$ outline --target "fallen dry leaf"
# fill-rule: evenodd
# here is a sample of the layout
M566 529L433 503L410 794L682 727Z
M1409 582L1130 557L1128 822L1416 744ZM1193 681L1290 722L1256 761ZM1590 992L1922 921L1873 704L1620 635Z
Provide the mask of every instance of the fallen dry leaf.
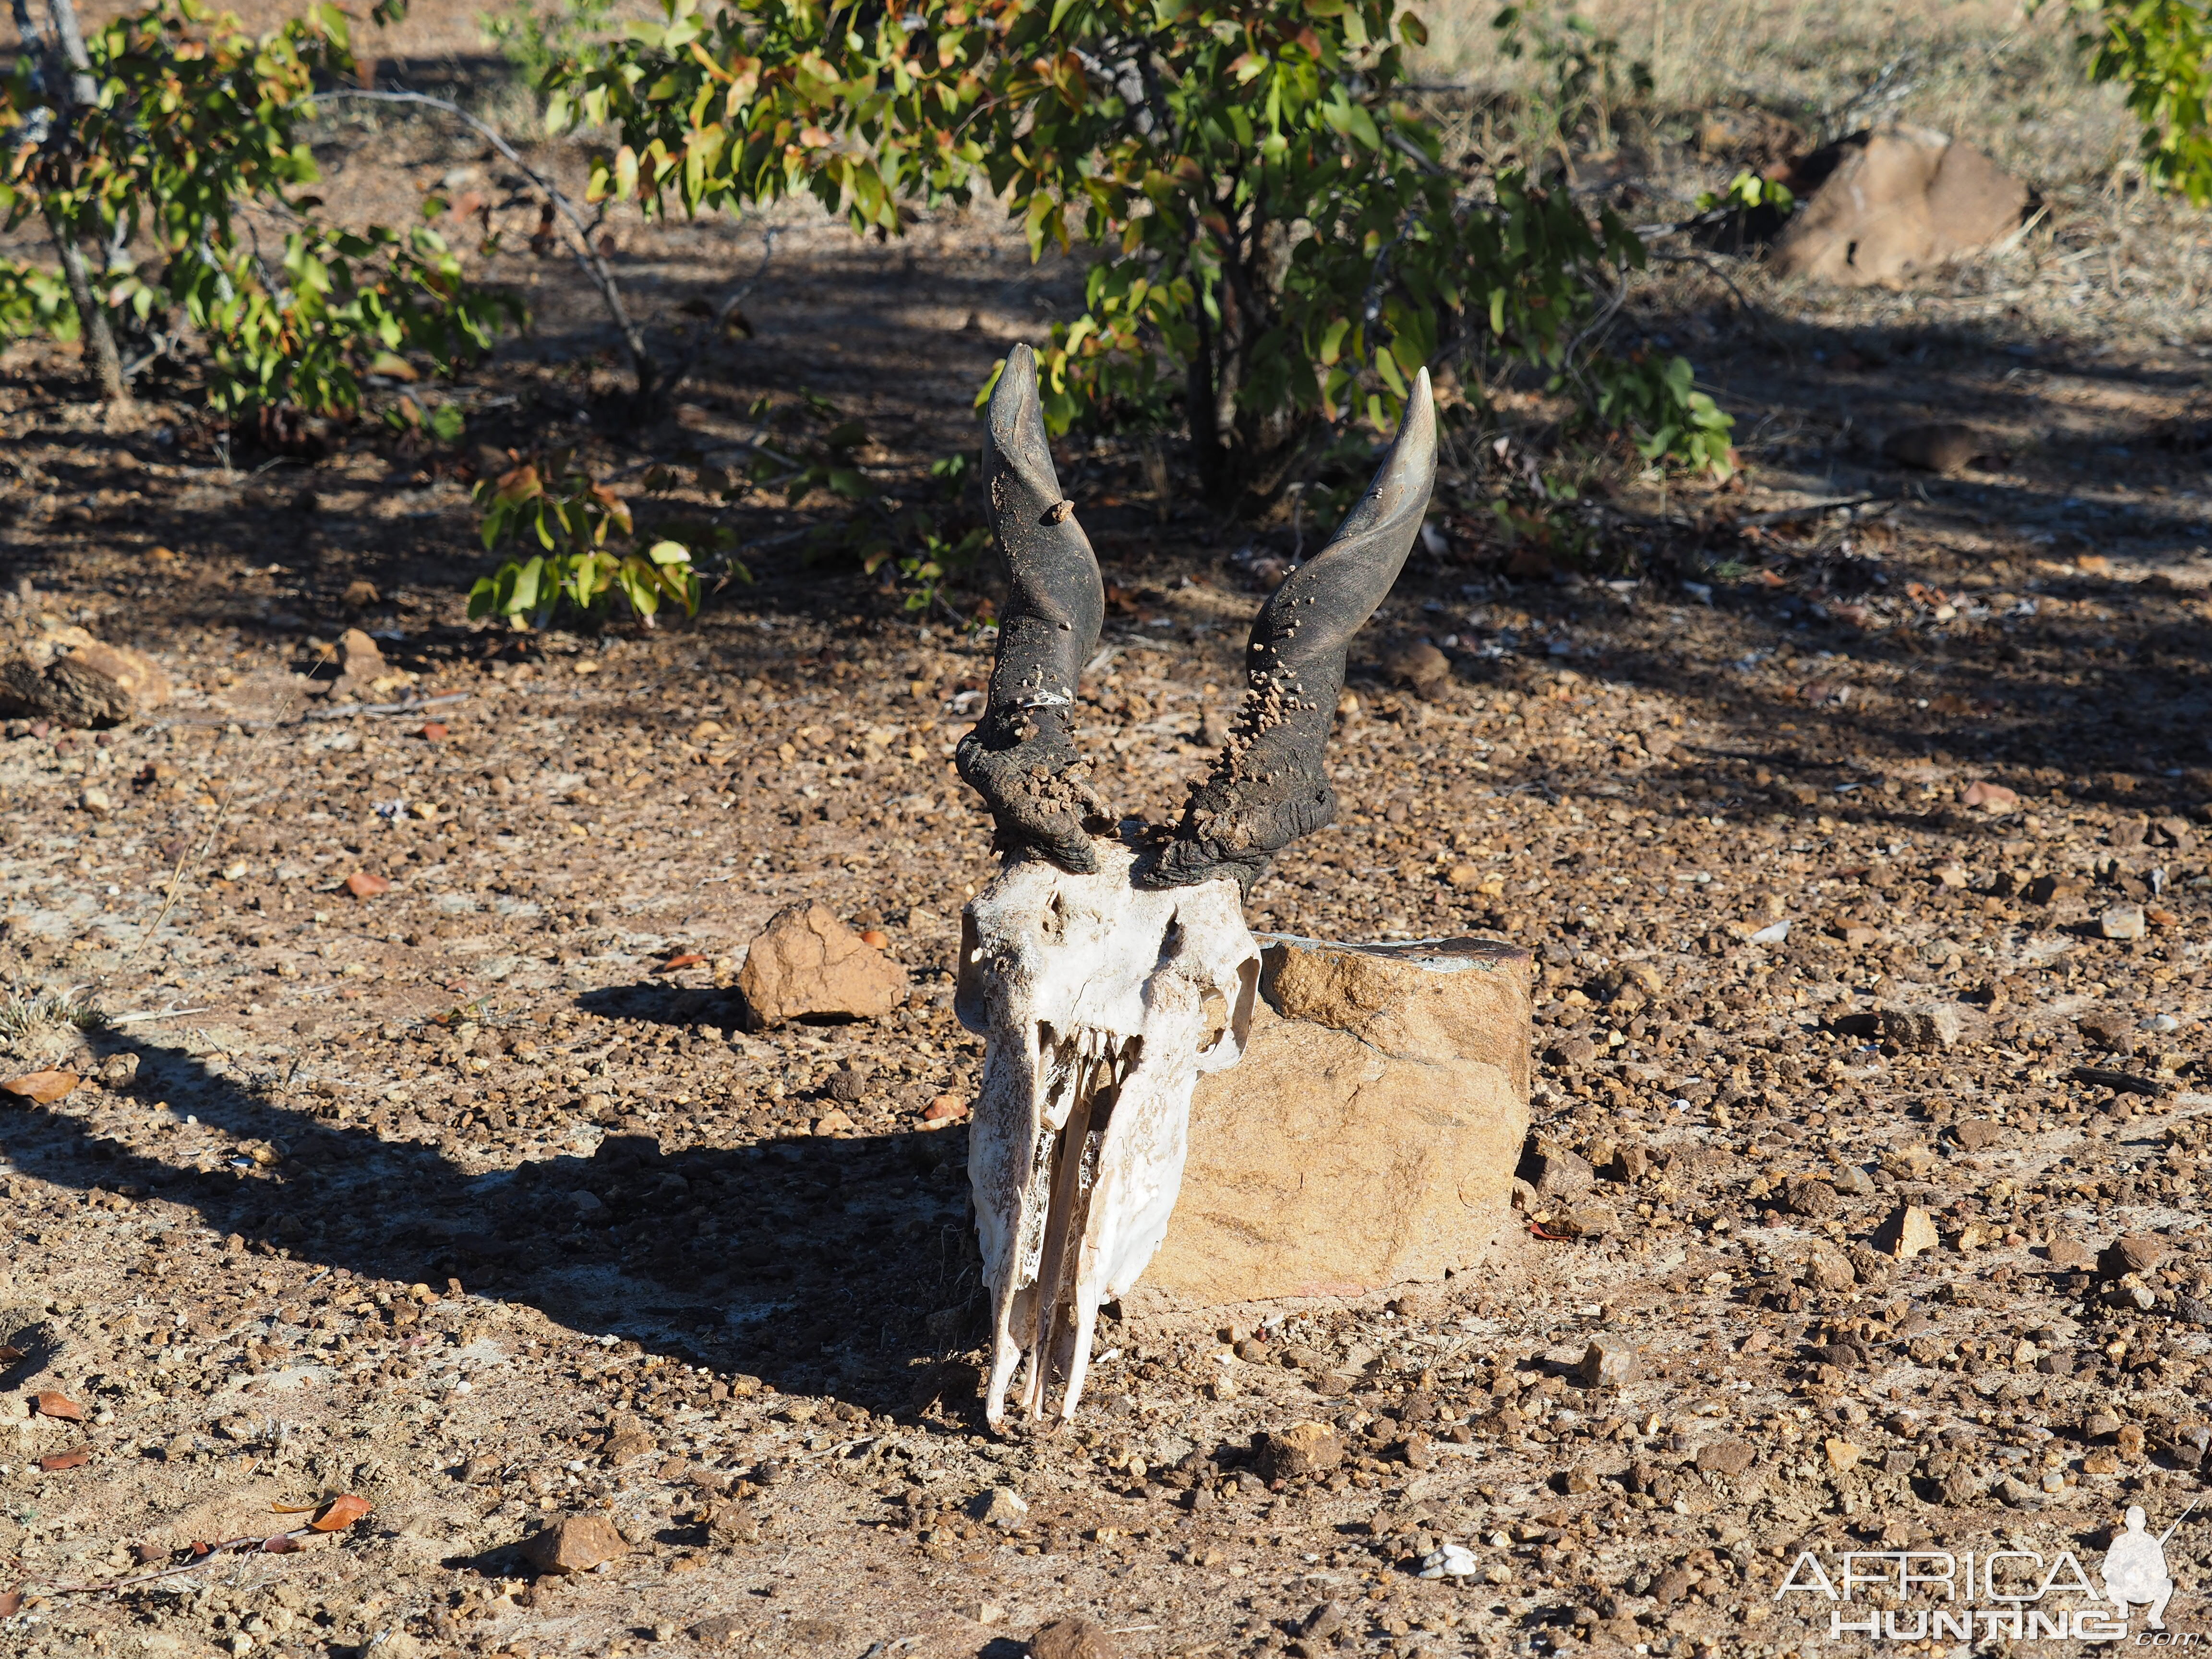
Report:
M38 1460L40 1468L46 1472L56 1472L80 1467L90 1461L91 1453L88 1449L79 1448L41 1457Z
M433 743L442 742L449 734L448 727L444 723L433 721L425 724L421 733L424 739Z
M688 952L672 957L660 964L656 971L665 973L700 964L708 959L702 953Z
M64 1420L82 1421L83 1409L76 1402L58 1392L47 1391L36 1394L32 1402L33 1411L38 1414Z
M21 1589L0 1594L0 1618L12 1617L21 1609L24 1597Z
M10 1345L0 1344L0 1366L10 1366L20 1362L27 1357L26 1352Z
M350 1526L370 1512L372 1506L368 1500L348 1492L332 1499L307 1525L317 1532L337 1532Z
M77 1074L59 1071L40 1071L20 1075L0 1082L0 1090L30 1100L40 1105L54 1103L67 1096L81 1080Z
M346 890L356 898L365 900L388 892L392 884L387 878L365 872L357 872L347 878L345 884Z

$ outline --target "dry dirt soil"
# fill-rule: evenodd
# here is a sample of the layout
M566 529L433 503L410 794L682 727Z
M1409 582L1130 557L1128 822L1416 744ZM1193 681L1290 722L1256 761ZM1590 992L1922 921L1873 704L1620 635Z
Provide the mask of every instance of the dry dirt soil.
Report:
M2004 257L1899 297L1778 293L1677 267L1637 290L1632 325L1685 343L1741 424L1747 481L1722 491L1616 477L1601 539L1621 575L1578 574L1499 542L1487 505L1507 476L1486 445L1451 457L1431 537L1359 648L1331 757L1343 821L1289 850L1252 897L1254 927L1339 938L1502 935L1538 953L1535 1183L1487 1258L1393 1297L1127 1316L1109 1328L1083 1419L1056 1437L984 1431L963 1127L924 1127L933 1102L973 1090L980 1054L948 1006L959 907L992 869L988 824L949 765L988 664L981 575L929 610L799 547L834 502L703 490L805 387L867 421L871 474L889 482L972 440L971 389L1067 292L977 216L931 218L889 246L798 214L769 226L617 227L619 265L663 346L694 366L672 419L635 422L574 267L525 251L535 209L461 136L392 121L332 129L325 164L370 205L466 170L518 229L483 271L531 294L538 326L457 388L471 430L452 452L356 428L318 459L214 446L182 383L154 380L137 424L88 403L74 356L27 343L0 358L0 556L9 630L65 621L154 653L178 681L171 705L101 733L12 722L0 738L0 1073L64 1068L85 1080L52 1103L0 1097L8 1227L0 1272L0 1579L27 1587L0 1639L20 1654L1009 1656L1045 1620L1081 1614L1127 1656L1590 1651L1794 1656L1828 1641L1828 1601L1775 1594L1800 1550L2074 1551L2091 1570L2127 1504L2162 1529L2202 1494L2212 1358L2212 1243L2202 1215L2212 1094L2212 567L2204 341L2131 307L2151 238L2087 210ZM1115 597L1085 690L1087 742L1127 811L1169 813L1237 686L1243 623L1312 524L1225 527L1131 445L1062 451ZM758 580L720 584L696 623L521 637L467 624L475 471L563 432L653 514L720 517ZM730 987L748 939L779 908L805 900L887 935L912 991L888 1019L746 1033ZM1992 434L1977 467L1944 478L1889 465L1881 433L1935 415ZM276 1511L345 1491L374 1510L298 1555L190 1553L300 1522ZM620 1529L615 1559L568 1577L531 1566L534 1535L592 1515ZM2205 1626L2212 1519L2173 1534L2176 1629ZM1285 1479L1260 1437L1304 1419L1332 1426L1342 1463ZM349 625L376 635L389 672L334 702L326 649ZM679 306L746 284L750 337L708 337ZM1630 1381L1589 1387L1580 1362L1594 1339L1633 1351ZM1905 1206L1926 1212L1936 1245L1900 1258L1881 1230ZM1450 669L1415 689L1391 672L1420 637ZM175 1565L189 1570L114 1594L63 1591ZM1417 1576L1445 1542L1471 1552L1472 1572ZM2203 258L2184 220L2159 257Z

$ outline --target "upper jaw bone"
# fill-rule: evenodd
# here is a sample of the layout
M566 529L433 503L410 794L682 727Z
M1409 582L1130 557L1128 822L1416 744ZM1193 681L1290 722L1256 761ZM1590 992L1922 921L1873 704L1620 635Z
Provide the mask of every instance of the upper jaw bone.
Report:
M1032 1418L1046 1416L1049 1383L1061 1382L1060 1419L1071 1418L1079 1403L1098 1304L1131 1289L1163 1238L1182 1179L1190 1100L1197 1077L1241 1059L1258 977L1259 951L1242 918L1238 888L1228 879L1154 891L1132 885L1128 849L1101 839L1095 873L1073 874L1041 860L1014 859L966 908L955 1007L964 1025L986 1037L985 1070L970 1138L970 1173L986 1277L993 1295L994 1338L985 1416L1002 1428L1008 1391L1024 1358L1030 1364L1019 1399ZM1209 995L1228 1008L1225 1024L1208 1018Z

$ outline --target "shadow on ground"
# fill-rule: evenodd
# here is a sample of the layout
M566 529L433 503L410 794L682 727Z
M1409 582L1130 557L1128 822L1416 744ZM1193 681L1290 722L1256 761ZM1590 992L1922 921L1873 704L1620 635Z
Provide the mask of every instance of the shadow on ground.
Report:
M269 1099L172 1048L93 1032L96 1051L140 1055L139 1091L244 1146L267 1142L280 1156L264 1169L243 1151L210 1172L171 1163L138 1145L94 1133L63 1108L26 1108L8 1134L8 1151L21 1173L62 1187L171 1200L250 1248L316 1261L375 1280L440 1285L456 1279L466 1292L532 1306L574 1330L614 1334L690 1363L757 1376L784 1392L836 1395L880 1413L909 1416L940 1396L957 1412L972 1397L972 1379L945 1364L941 1349L969 1329L977 1279L965 1212L965 1134L957 1131L839 1139L811 1136L743 1147L664 1151L651 1135L611 1133L589 1157L566 1155L472 1176L447 1158L411 1115L382 1134L365 1122L337 1122Z

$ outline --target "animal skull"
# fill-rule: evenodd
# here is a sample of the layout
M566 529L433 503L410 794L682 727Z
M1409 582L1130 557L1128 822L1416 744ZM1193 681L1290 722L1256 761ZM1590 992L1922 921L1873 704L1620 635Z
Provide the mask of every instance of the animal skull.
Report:
M1129 879L1134 855L1118 842L1095 844L1096 872L1072 876L1042 858L1018 856L965 908L955 1007L963 1025L988 1038L985 1067L970 1144L970 1175L986 1279L993 1292L993 1354L985 1415L994 1428L1002 1425L1008 1388L1024 1354L1030 1360L1020 1400L1033 1419L1045 1414L1048 1385L1061 1382L1060 1419L1072 1418L1080 1400L1097 1306L1129 1291L1162 1241L1181 1185L1190 1101L1198 1075L1234 1066L1244 1051L1261 964L1233 881L1218 878L1191 888L1141 889Z
M957 750L960 774L991 805L1005 867L965 910L955 1007L963 1024L986 1037L985 1073L971 1130L969 1173L994 1326L986 1419L1002 1428L1009 1386L1027 1356L1021 1400L1033 1419L1044 1417L1050 1383L1061 1382L1060 1420L1078 1409L1099 1303L1130 1290L1163 1239L1182 1182L1190 1101L1198 1075L1232 1066L1242 1057L1258 981L1260 955L1240 914L1243 894L1284 844L1333 820L1335 801L1321 764L1352 636L1389 591L1419 530L1434 477L1434 420L1425 372L1417 375L1403 425L1373 483L1324 550L1283 581L1255 617L1247 655L1248 695L1228 742L1173 830L1139 829L1118 837L1075 743L1075 689L1103 623L1103 586L1089 543L1059 486L1040 412L1033 353L1021 345L1011 354L988 408L983 469L998 544L1011 577L985 713Z

